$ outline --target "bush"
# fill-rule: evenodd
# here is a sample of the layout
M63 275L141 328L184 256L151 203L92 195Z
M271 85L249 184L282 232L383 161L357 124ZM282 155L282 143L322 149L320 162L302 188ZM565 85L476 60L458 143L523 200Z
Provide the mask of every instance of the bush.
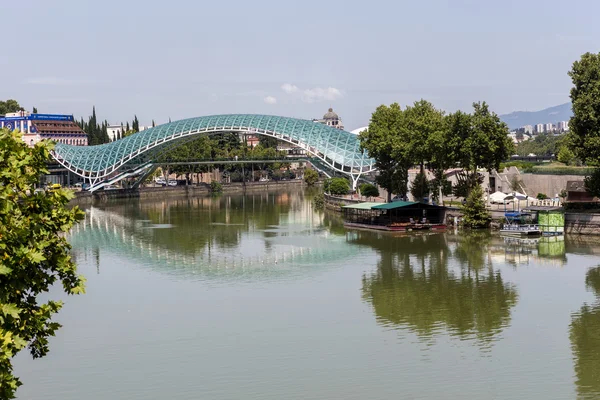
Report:
M526 171L534 174L553 175L581 175L586 176L592 174L595 168L583 168L564 166L566 167L546 167L536 166L531 169L531 171Z
M304 179L305 183L309 186L313 186L314 185L318 182L319 176L317 172L315 170L311 169L306 169L304 173Z
M221 193L222 191L222 185L220 182L212 180L210 184L210 189L212 193Z
M377 186L367 183L363 183L365 184L360 185L360 191L361 195L369 198L372 197L378 197L380 193L377 187Z
M328 189L330 194L337 195L343 195L347 194L350 188L350 186L348 180L344 178L331 178L329 181Z
M539 192L536 196L537 199L540 200L545 200L549 198L546 194L540 193Z
M600 197L600 168L596 168L590 175L584 178L585 189L591 194L596 197Z
M462 208L464 215L463 221L465 226L474 229L489 227L492 218L488 211L487 211L483 197L483 191L480 185L476 185L471 191L466 200L465 204Z

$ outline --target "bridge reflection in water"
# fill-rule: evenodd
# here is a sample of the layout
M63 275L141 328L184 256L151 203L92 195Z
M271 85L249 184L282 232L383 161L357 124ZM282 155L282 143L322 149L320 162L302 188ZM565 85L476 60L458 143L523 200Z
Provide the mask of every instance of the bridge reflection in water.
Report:
M180 199L138 203L130 202L112 205L106 208L94 207L87 208L85 219L72 230L68 238L73 248L75 257L99 257L102 252L116 253L137 261L142 265L161 272L187 279L204 279L229 277L259 279L285 275L294 275L315 272L324 266L337 263L356 254L360 249L355 246L348 246L343 236L332 235L323 225L323 213L313 213L311 201L305 201L300 194L279 193L240 197ZM268 207L270 212L262 212Z

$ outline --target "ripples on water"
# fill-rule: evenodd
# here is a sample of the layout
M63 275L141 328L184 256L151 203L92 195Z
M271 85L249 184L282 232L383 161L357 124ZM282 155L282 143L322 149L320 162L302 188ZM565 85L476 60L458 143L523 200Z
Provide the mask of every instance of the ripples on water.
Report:
M516 241L486 234L397 234L345 230L338 215L313 211L309 195L294 192L250 196L108 203L88 209L85 221L72 231L69 239L81 271L89 278L87 295L69 299L59 318L64 326L53 343L49 358L31 363L19 358L19 373L25 380L21 398L68 399L136 398L153 399L282 399L388 399L394 397L417 399L599 399L600 389L600 269L595 267L600 251L592 241L573 240Z

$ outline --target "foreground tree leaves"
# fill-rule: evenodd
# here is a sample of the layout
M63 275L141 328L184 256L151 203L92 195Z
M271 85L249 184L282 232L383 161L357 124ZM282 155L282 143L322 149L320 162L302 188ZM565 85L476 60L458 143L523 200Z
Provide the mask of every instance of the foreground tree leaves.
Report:
M70 256L70 247L63 235L85 215L78 207L70 208L66 206L74 193L62 189L46 193L34 193L34 186L38 181L41 174L46 173L46 162L49 158L52 144L44 141L31 148L24 143L18 133L0 129L0 399L12 399L21 383L13 374L12 358L27 346L33 358L43 357L49 351L48 338L55 334L60 325L51 319L60 309L63 302L53 301L40 302L39 296L48 291L52 285L61 284L66 294L84 293L84 278L77 274L75 265Z

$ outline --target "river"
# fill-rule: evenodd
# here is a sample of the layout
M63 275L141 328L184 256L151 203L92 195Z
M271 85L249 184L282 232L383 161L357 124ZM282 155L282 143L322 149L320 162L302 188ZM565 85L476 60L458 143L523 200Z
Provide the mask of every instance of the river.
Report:
M76 297L50 293L66 302L56 319L64 326L50 342L50 355L37 361L22 353L15 359L15 372L25 384L17 391L20 399L68 400L125 399L370 399L600 399L600 246L596 239L572 237L557 241L515 242L488 233L400 234L345 230L337 214L313 210L309 193L292 191L206 198L116 201L87 207L86 219L68 235L79 270L87 279L87 294Z

